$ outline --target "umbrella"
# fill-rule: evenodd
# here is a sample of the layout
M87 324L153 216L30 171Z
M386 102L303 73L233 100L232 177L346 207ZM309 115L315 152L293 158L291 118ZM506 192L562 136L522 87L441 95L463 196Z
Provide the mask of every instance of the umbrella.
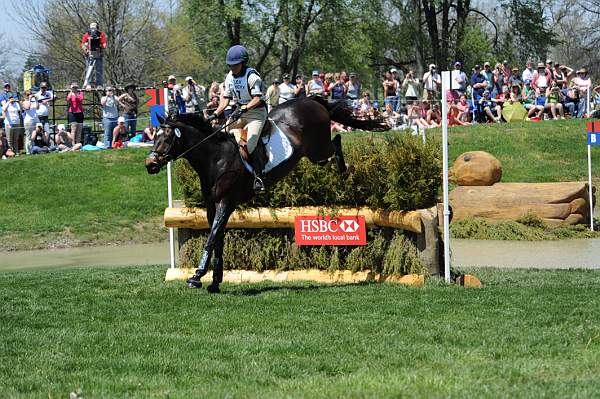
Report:
M512 103L506 102L502 110L502 115L504 119L508 122L517 121L523 121L527 115L527 111L520 102L514 102Z

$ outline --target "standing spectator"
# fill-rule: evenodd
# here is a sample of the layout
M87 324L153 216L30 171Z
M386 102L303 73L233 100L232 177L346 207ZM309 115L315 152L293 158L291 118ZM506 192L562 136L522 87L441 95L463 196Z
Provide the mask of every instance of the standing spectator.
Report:
M10 146L8 141L5 135L4 129L0 129L0 159L5 160L3 159L11 158L15 156L14 152Z
M83 50L87 56L86 65L88 68L95 62L96 76L95 83L97 88L101 88L103 84L103 51L107 46L107 39L105 33L99 30L98 24L94 22L90 24L89 28L83 36L81 44Z
M325 97L329 97L330 92L329 91L329 87L333 82L333 73L329 73L325 74L322 73L319 75L321 80L323 83L323 91L324 89L323 96Z
M112 140L111 147L116 149L120 148L124 148L124 142L128 139L128 135L125 118L121 116L117 120L117 126L114 127L112 134Z
M63 124L59 124L57 128L59 130L56 134L56 144L58 148L61 152L72 151L76 151L80 150L82 143L76 143L72 134L72 133L67 132Z
M58 150L54 145L51 145L50 140L49 133L44 130L44 125L38 122L35 127L35 128L31 133L30 139L32 143L31 154L39 154L51 152Z
M519 85L517 86L521 87L523 83L521 79L521 75L518 67L517 68L516 66L512 68L511 74L509 78L507 83L509 87L513 87L515 85Z
M413 70L409 70L405 77L404 81L402 83L402 88L405 92L404 97L408 106L414 104L418 99L419 83L416 78Z
M10 146L17 156L19 153L19 143L23 128L21 122L21 106L16 96L12 96L3 102L2 108L5 119L4 120L4 124Z
M317 72L316 70L312 72L312 79L307 83L307 87L306 90L308 95L313 96L317 95L322 96L324 93L324 89L323 82L320 80L318 70Z
M118 108L117 106L118 102L114 95L114 91L112 87L106 87L106 95L101 98L102 111L103 115L104 139L104 144L106 149L111 148L113 141L112 135L114 130L117 125L117 120L119 116Z
M40 82L40 89L36 95L36 98L39 104L37 111L38 120L43 125L46 132L50 131L49 130L48 122L49 114L49 106L54 100L54 96L52 92L48 90L47 82Z
M454 98L459 98L461 94L465 94L467 86L467 78L466 74L462 70L462 65L460 61L456 61L454 64L454 71L452 71L453 84L454 90Z
M481 97L484 91L488 88L488 83L485 75L481 73L481 65L475 65L473 74L470 81L473 91L474 100L478 101Z
M84 110L83 106L84 98L84 93L79 90L77 83L72 83L70 87L70 91L67 96L68 110L68 122L73 129L73 125L76 130L74 135L74 139L78 138L81 139L81 134L83 126L84 118ZM77 144L81 141L76 141Z
M38 109L39 105L37 98L33 95L32 95L30 90L27 90L24 95L24 99L21 103L21 107L24 113L23 124L24 124L25 140L25 149L27 154L31 153L31 141L32 133L35 129L36 125L39 121L37 114Z
M545 96L545 90L549 85L552 78L546 74L546 68L545 64L540 62L537 66L537 69L533 76L532 85L533 89L540 89Z
M549 87L551 87L551 84L554 79L553 76L553 61L549 59L547 60L546 61L546 65L545 72L547 77L549 77L548 86Z
M341 80L346 84L350 79L346 71L342 71L340 72Z
M435 64L430 64L427 72L423 76L423 99L430 101L435 99L439 97L438 95L441 87L441 78L439 74Z
M396 108L396 103L397 99L396 94L397 86L397 82L392 76L391 72L385 72L385 78L382 84L383 86L384 101L384 105L390 104L393 110L397 109Z
M528 80L533 82L533 76L535 72L535 70L533 67L533 62L532 60L528 60L526 69L523 71L522 76L522 81L524 82Z
M394 109L395 112L399 112L401 103L402 79L403 81L404 76L403 72L399 71L395 68L391 68L390 73L392 74L392 78L396 81L396 101L395 103L396 105Z
M196 83L190 75L186 79L186 84L182 91L183 100L185 101L185 113L201 113L206 105L206 91L205 87Z
M268 111L269 112L271 111L273 107L277 106L279 104L280 90L279 88L280 84L279 79L274 79L271 86L268 87L266 94L266 100Z
M505 74L502 64L498 63L497 63L493 72L495 85L495 88L494 88L497 93L502 93L503 89L507 82L508 77L509 76Z
M487 87L490 91L494 91L495 89L495 84L494 75L491 69L491 65L489 62L485 62L484 65L483 75L485 76L487 83Z
M360 101L359 100L360 108L359 115L363 118L370 118L374 116L374 109L372 104L370 100L370 93L367 91L365 91Z
M559 63L555 63L553 74L553 80L557 82L558 86L562 89L567 87L571 76L572 76L573 70L565 65L560 65Z
M356 73L350 73L349 77L349 81L346 84L347 88L346 92L347 94L347 98L351 100L358 100L361 87L360 81L359 81L357 76Z
M123 115L122 115L125 119L125 124L129 137L133 137L135 135L137 126L137 118L138 112L139 100L135 92L136 88L137 88L135 84L130 84L125 87L126 92L120 95L117 99L118 103L123 110Z
M579 100L577 116L578 118L582 118L586 115L588 106L588 94L591 96L591 80L588 75L586 68L580 68L576 73L576 77L572 79L572 85L578 89L579 96Z
M331 94L331 98L334 100L340 100L346 98L346 94L347 88L344 82L340 73L336 73L334 76L335 81L331 83L328 89Z
M290 77L288 73L283 76L283 83L279 85L279 104L289 101L295 97L295 87L290 82Z
M304 82L303 76L301 74L297 74L295 80L296 82L296 86L294 94L295 97L298 98L306 97L308 92L307 90L307 86Z
M3 91L0 95L0 104L3 105L11 98L14 96L13 92L12 92L10 83L6 82L5 82L3 87L5 87Z

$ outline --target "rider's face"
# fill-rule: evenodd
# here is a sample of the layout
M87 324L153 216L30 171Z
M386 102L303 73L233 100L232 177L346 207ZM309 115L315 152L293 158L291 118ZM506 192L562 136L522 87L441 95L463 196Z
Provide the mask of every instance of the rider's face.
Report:
M234 74L239 74L242 68L242 63L238 63L240 64L231 65L229 66L231 71Z

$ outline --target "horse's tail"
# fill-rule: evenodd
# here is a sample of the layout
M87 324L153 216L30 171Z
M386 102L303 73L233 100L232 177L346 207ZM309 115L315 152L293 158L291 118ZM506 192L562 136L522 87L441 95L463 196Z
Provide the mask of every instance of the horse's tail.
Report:
M346 103L346 100L338 100L331 102L320 96L312 96L310 98L325 107L329 113L332 120L339 123L352 128L368 131L382 131L391 129L386 123L373 119L358 119L353 113Z

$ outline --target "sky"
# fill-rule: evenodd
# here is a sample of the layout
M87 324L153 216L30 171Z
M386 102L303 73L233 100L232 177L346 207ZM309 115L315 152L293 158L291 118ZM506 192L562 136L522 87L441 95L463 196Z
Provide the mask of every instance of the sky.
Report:
M3 15L0 25L0 34L4 34L5 38L9 39L10 43L16 44L10 47L8 54L0 54L1 58L9 58L9 68L21 71L26 58L22 48L23 44L27 42L27 34L28 30L27 26L20 23L14 16L18 10L19 5L23 0L0 0L0 11ZM155 4L167 9L169 2L174 0L155 0ZM33 3L40 3L42 4L50 0L24 0ZM43 59L39 62L43 64Z

